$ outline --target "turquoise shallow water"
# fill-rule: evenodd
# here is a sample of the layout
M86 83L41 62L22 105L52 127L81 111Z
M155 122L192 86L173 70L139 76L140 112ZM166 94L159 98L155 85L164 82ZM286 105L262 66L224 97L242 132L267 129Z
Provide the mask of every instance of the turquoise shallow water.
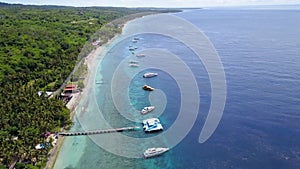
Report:
M192 129L184 139L167 153L160 157L147 160L136 158L121 157L130 151L130 155L140 155L145 148L152 146L170 146L173 138L164 138L157 140L135 142L119 136L120 133L105 135L72 137L66 138L54 168L191 168L300 168L300 130L299 126L300 116L299 98L300 88L300 65L300 39L299 23L295 22L300 16L300 10L233 10L211 9L209 10L196 10L175 14L186 19L203 30L217 50L222 61L226 75L227 93L226 105L222 119L216 131L208 141L202 144L198 143L198 138L208 112L211 100L211 87L206 69L193 52L178 40L158 34L146 33L139 35L140 39L136 44L131 42L132 37L123 39L124 35L120 36L107 50L95 74L95 79L90 83L94 86L79 106L86 106L85 113L78 110L73 131L140 125L141 117L137 110L151 103L156 105L163 112L155 111L145 117L159 116L166 129L170 128L177 118L181 101L180 89L177 80L185 81L185 74L179 71L176 79L163 69L153 68L145 69L128 67L127 59L137 59L141 65L144 58L135 58L128 49L129 45L138 46L137 51L142 51L146 49L163 48L175 54L187 65L194 74L200 94L200 106L198 116ZM142 18L129 23L125 33L142 29L144 24ZM121 133L132 138L153 138L161 133L146 135L141 131ZM113 101L112 96L112 90L124 103L125 110L120 111ZM146 71L151 71L159 72L159 76L152 79L144 79L140 76ZM158 89L150 95L139 87L146 83ZM124 79L130 78L129 89L119 90L113 87L124 88ZM171 60L161 60L161 65L177 65ZM114 79L115 71L118 67L124 76ZM125 105L125 100L130 100L130 105ZM191 105L196 104L190 99ZM125 60L125 65L119 65Z
M118 38L106 49L104 60L98 60L100 64L98 70L91 76L95 76L91 80L93 87L81 101L78 107L75 118L74 125L70 131L76 131L100 129L129 126L141 126L140 122L131 122L123 118L113 105L110 93L112 72L117 64L125 55L130 54L127 47L122 46L123 43L118 42L121 37ZM108 145L112 149L118 149L118 147L127 147L135 154L140 157L142 157L142 152L149 146L141 144L140 151L134 150L137 145L130 144L129 142L123 142L115 138L117 134L110 134L108 135L101 135L88 137L84 136L76 137L67 137L64 142L54 168L120 168L121 165L124 168L157 168L161 165L165 166L169 168L173 168L171 163L167 156L160 159L159 163L154 159L145 160L141 158L128 158L119 156L106 151L106 150L97 145L104 140L104 144ZM138 108L136 109L141 109L142 105L139 105L143 102L137 100L144 99L143 104L148 104L145 93L137 91L134 96L140 97L139 99L133 97L135 100L131 103ZM136 137L149 137L149 135L145 135L143 131L139 131L135 133L128 133L129 136ZM114 51L117 51L119 58L114 58ZM126 66L128 75L132 74L131 70ZM130 92L135 93L134 88L130 88ZM116 48L122 48L124 53L120 54L121 50ZM105 122L109 122L109 126L104 124ZM142 83L137 84L134 85L142 86ZM132 40L128 39L126 43L130 42ZM135 116L141 116L138 112ZM81 107L84 107L84 111L82 111ZM123 96L128 94L124 92ZM101 118L99 114L104 115ZM137 82L139 80L132 80ZM101 141L97 142L100 138ZM115 47L116 43L118 47ZM130 113L129 111L125 113Z

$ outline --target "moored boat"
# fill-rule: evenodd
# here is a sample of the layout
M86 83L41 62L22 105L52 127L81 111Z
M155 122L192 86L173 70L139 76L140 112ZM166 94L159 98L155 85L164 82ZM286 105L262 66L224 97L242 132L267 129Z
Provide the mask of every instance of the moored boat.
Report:
M162 131L163 129L163 127L158 118L148 118L150 119L143 120L143 128L145 132L149 132Z
M135 49L135 47L131 46L129 47L129 51L134 51Z
M160 155L168 151L170 149L168 148L159 147L157 148L149 148L146 150L145 151L143 154L145 158L148 158Z
M139 67L139 65L135 63L132 63L128 65L131 67Z
M150 72L146 73L142 76L145 78L150 78L158 75L158 73L155 73Z
M146 85L145 84L142 88L147 91L153 91L155 89L153 87Z
M136 57L145 57L147 55L143 54L137 54Z
M142 114L146 114L154 110L155 108L155 106L147 106L149 107L145 107L139 112Z
M135 60L130 60L129 63L134 64L138 64L139 62Z

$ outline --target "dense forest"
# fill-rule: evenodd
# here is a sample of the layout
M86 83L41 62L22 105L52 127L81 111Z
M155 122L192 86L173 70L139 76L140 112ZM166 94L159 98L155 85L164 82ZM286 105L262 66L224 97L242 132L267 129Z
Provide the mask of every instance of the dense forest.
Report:
M51 6L41 7L17 5L2 5L0 9L0 80L1 86L12 79L15 81L29 82L35 80L34 84L39 87L47 87L47 89L53 89L57 88L71 71L74 66L81 48L91 35L108 22L119 17L136 12L138 10L130 10L123 8L85 8L55 7Z
M37 6L11 5L0 2L0 102L0 168L5 168L11 165L12 161L17 162L16 168L42 168L45 164L50 147L40 150L35 149L36 144L45 142L44 134L49 131L54 132L59 131L61 127L71 123L70 118L69 111L65 106L63 102L56 98L50 99L46 97L37 95L38 91L44 91L48 90L53 91L57 89L72 71L77 61L82 48L87 41L91 41L90 37L93 34L107 23L117 18L127 15L151 10L147 9L107 8L101 7L84 8L49 6Z

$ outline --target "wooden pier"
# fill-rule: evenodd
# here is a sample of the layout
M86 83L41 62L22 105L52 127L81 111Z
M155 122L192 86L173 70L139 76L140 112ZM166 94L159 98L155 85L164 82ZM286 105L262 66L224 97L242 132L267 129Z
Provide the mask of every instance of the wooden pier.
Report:
M88 131L80 132L66 132L58 133L59 135L64 136L74 136L89 135L102 134L111 133L127 131L135 131L141 129L140 127L136 126L132 127L127 127L111 129L99 130Z

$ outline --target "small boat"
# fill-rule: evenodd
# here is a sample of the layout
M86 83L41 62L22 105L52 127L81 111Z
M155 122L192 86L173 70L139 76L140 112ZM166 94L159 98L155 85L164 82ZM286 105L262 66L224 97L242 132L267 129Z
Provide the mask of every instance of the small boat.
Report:
M135 47L130 46L129 49L129 51L134 51L135 49Z
M155 106L147 106L149 107L145 107L139 112L142 114L146 114L154 110L155 108Z
M134 40L140 40L140 38L138 37L134 37L133 41Z
M139 41L135 39L132 40L133 43L137 43Z
M147 85L143 85L143 87L142 88L147 91L153 91L155 89L152 87Z
M130 60L129 63L134 64L138 64L139 62L135 60Z
M142 76L145 78L150 78L158 75L158 73L155 73L150 72L146 73Z
M136 57L145 57L147 55L143 54L137 54Z
M135 63L132 63L128 65L131 67L139 67L139 65Z
M100 81L96 81L96 84L104 84L103 80L98 80Z
M145 158L148 158L160 155L168 151L170 149L168 148L164 148L161 147L157 148L149 148L146 150L145 151L143 154Z

